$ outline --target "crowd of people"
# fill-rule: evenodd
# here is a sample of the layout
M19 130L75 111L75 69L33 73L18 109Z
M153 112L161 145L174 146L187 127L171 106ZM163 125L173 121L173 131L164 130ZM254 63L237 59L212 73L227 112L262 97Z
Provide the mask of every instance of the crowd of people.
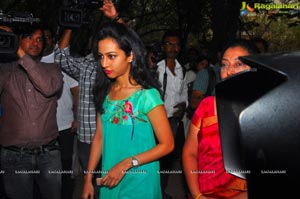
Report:
M138 34L122 20L111 0L104 0L104 4L100 9L110 21L104 24L95 35L91 47L92 51L84 57L72 56L69 45L73 29L65 29L59 41L55 42L53 32L50 28L36 24L25 27L19 36L18 60L0 64L0 90L1 102L0 106L1 184L1 198L19 199L23 198L30 199L46 198L53 199L72 199L74 190L72 179L74 167L74 155L77 155L84 178L81 198L122 199L129 198L166 199L171 198L166 191L169 175L166 171L172 170L172 160L180 160L183 174L184 187L186 198L201 199L226 198L247 199L247 184L245 180L226 172L223 162L219 131L214 88L218 82L238 73L249 70L249 66L240 61L239 57L267 51L267 42L258 39L252 40L241 39L229 42L221 53L219 62L213 63L208 54L204 54L195 48L188 49L185 63L181 63L182 45L180 33L174 29L165 32L159 45L161 52L152 52L153 48L147 48ZM12 28L0 26L3 31L12 32ZM209 174L195 171L214 171Z

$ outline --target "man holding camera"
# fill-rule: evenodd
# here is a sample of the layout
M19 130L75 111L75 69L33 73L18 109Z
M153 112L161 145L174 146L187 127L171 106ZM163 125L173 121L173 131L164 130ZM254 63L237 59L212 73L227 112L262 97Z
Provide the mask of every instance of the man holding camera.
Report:
M8 198L17 199L32 199L34 196L34 190L38 188L43 199L60 199L61 181L61 164L59 147L57 142L58 130L56 120L57 93L62 88L62 76L59 67L55 64L48 64L39 62L44 43L44 39L42 30L38 25L32 24L23 28L19 36L19 47L17 51L18 60L11 62L0 64L0 95L3 108L2 124L0 128L1 162L1 169L4 173L3 178L5 191ZM0 29L9 30L6 26ZM35 184L39 187L34 187Z

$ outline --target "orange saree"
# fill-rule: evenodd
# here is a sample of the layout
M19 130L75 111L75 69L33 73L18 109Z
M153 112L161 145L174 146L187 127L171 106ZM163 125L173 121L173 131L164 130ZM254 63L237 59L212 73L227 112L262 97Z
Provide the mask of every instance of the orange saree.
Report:
M216 112L215 103L215 97L209 96L202 100L200 104L197 108L195 112L191 121L193 125L199 128L198 137L198 171L197 171L199 178L199 185L200 191L203 195L212 197L221 198L230 198L238 194L243 191L247 191L246 181L230 174L225 171L223 162L219 131L218 124L218 120Z

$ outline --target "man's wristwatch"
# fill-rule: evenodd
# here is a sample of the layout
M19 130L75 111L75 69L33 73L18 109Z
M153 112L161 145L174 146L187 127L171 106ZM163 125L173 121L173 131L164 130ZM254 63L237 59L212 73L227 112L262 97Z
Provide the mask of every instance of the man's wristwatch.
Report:
M132 166L135 167L139 165L139 163L136 157L132 156Z

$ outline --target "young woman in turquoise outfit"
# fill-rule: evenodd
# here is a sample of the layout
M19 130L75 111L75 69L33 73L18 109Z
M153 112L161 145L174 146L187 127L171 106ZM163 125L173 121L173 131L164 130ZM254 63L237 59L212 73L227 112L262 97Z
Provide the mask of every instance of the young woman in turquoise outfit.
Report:
M101 156L102 158L102 176L99 181L100 187L100 198L107 199L138 199L142 198L153 199L162 199L160 187L160 176L158 159L173 151L174 143L167 117L159 91L158 92L159 85L157 81L147 68L146 51L142 42L138 35L131 29L123 24L111 22L103 26L95 38L95 54L99 57L100 67L98 73L104 72L106 75L104 79L97 77L94 92L97 111L97 126L91 149L89 162L82 195L83 198L93 197L92 174Z

